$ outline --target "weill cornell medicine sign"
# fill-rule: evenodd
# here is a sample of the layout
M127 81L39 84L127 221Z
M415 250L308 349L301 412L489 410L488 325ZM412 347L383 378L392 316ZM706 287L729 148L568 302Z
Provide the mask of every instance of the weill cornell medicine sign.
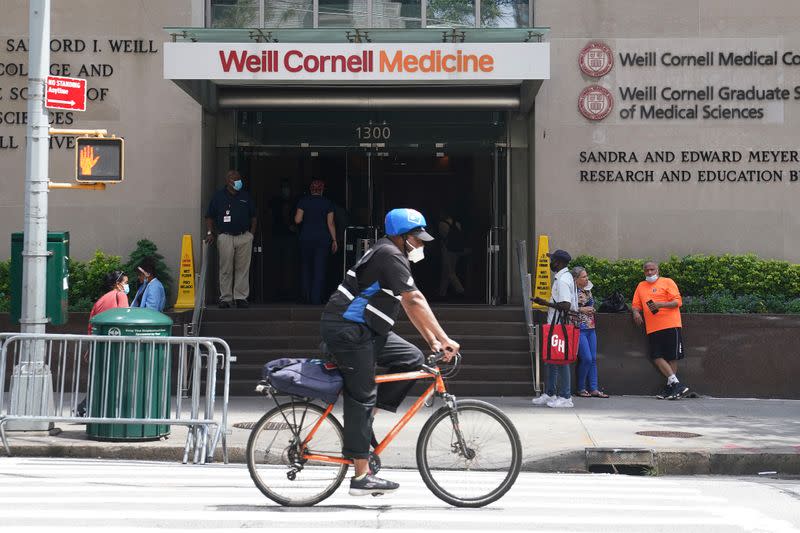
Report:
M374 43L334 44L288 44L164 43L164 78L169 79L249 80L302 81L314 80L401 81L450 80L454 81L550 79L549 43L448 43L378 44Z

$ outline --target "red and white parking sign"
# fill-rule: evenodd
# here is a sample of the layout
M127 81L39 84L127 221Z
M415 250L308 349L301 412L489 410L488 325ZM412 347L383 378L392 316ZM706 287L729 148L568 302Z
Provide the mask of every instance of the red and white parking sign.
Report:
M45 107L55 109L63 109L77 111L85 111L86 107L86 79L48 76L47 81Z

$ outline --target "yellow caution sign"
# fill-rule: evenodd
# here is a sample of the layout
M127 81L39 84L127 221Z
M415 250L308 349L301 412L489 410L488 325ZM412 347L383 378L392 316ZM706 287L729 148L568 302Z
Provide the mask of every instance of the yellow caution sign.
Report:
M549 237L545 235L540 235L539 237L537 250L534 289L534 296L549 301L551 297L551 280L550 261L547 255L549 252ZM538 310L545 310L548 308L534 303L531 308Z
M179 267L178 296L174 309L190 309L194 308L195 302L195 276L193 255L192 236L189 234L184 234L182 240L180 269Z

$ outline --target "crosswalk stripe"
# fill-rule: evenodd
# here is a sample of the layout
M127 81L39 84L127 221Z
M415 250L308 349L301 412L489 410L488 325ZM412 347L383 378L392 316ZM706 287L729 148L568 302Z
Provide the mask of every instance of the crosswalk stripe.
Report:
M263 496L253 484L244 465L183 466L178 464L17 458L0 460L0 529L14 531L47 526L57 527L59 533L98 528L118 532L136 523L136 531L196 531L203 528L224 531L248 527L301 530L311 527L326 532L381 528L409 531L495 531L502 524L503 533L519 531L587 533L601 530L628 533L683 530L750 531L798 532L789 523L769 517L746 505L733 505L726 497L706 494L702 484L673 478L630 478L606 475L521 474L516 485L503 499L483 509L456 509L437 499L425 486L415 470L385 470L386 477L402 484L399 492L382 498L351 498L347 493L347 479L332 497L313 508L282 508Z

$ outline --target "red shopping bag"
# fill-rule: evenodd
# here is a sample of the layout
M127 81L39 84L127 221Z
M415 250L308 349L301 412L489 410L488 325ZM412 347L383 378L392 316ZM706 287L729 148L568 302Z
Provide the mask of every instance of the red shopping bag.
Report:
M580 329L573 325L567 323L567 313L555 312L551 323L542 325L542 345L541 350L544 363L562 365L567 365L576 361L578 352Z

